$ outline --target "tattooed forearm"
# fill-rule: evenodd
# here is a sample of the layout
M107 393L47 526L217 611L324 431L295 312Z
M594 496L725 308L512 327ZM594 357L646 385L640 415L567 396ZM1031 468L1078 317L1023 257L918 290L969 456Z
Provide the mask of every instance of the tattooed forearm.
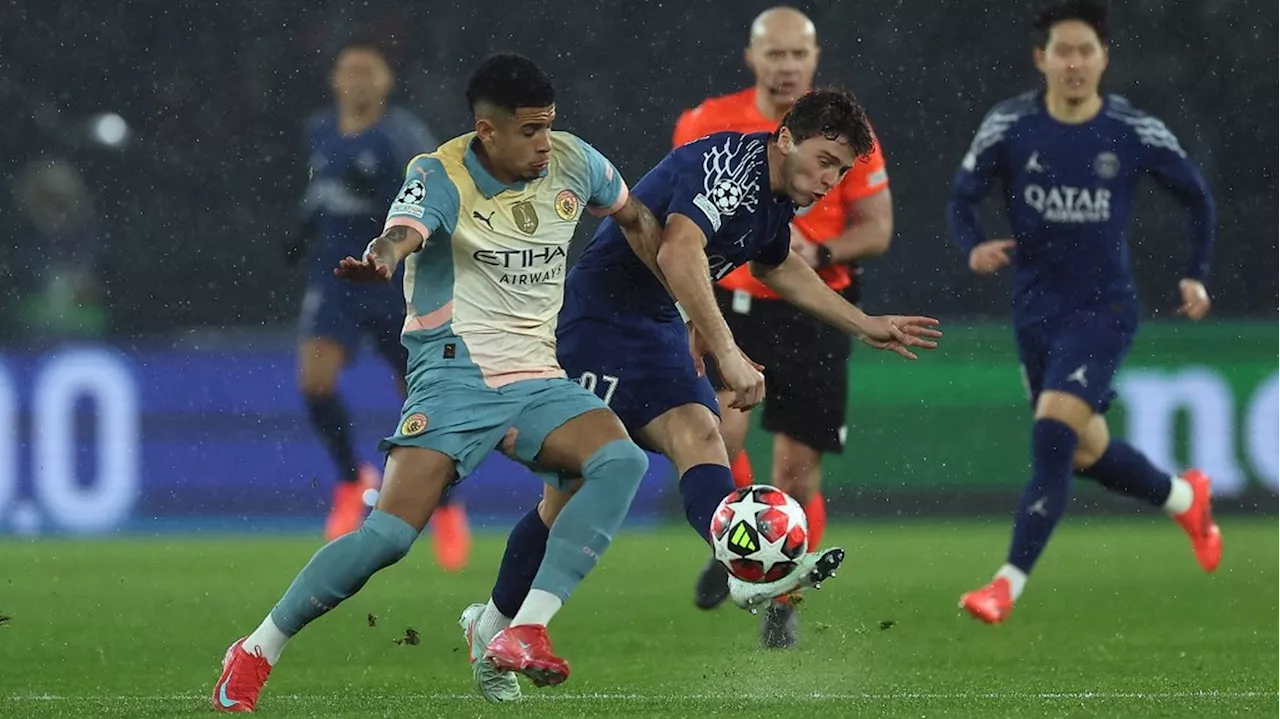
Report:
M423 236L415 229L405 226L398 225L386 229L382 235L371 242L368 248L368 252L376 257L383 263L393 267L407 256L421 247L424 241Z
M421 242L421 235L407 226L394 226L384 231L381 238L395 244L414 241Z

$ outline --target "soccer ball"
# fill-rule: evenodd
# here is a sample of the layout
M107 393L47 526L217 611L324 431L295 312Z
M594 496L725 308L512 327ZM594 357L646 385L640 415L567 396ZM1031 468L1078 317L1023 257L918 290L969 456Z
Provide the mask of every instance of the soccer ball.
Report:
M792 497L775 487L767 485L754 485L737 489L721 501L711 521L711 536L715 558L736 578L753 583L777 581L795 569L797 560L805 553L808 541L807 521L802 506Z
M742 188L736 183L730 180L721 180L712 189L711 196L716 207L722 214L732 214L742 202Z

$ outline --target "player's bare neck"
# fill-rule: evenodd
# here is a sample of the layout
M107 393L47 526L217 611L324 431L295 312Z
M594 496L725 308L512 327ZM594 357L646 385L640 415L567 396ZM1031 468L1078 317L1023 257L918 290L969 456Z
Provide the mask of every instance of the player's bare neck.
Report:
M370 128L380 120L385 112L385 106L381 104L363 106L339 106L338 123L340 133L347 136L359 135Z
M769 172L770 189L772 194L781 196L787 194L787 188L782 171L784 159L782 152L775 141L770 141L767 148L767 160Z
M1096 93L1090 97L1082 99L1066 98L1050 93L1045 96L1045 106L1050 116L1055 120L1064 124L1081 124L1091 121L1101 110L1103 102L1101 96Z

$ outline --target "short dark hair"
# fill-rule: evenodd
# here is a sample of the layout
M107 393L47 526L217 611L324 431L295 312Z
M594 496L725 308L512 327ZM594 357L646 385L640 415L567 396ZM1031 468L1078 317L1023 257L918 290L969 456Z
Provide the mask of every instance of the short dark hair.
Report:
M466 95L467 103L473 111L482 103L490 104L514 112L521 107L533 108L551 106L555 101L555 93L551 80L539 66L528 58L515 54L498 54L490 57L478 66L468 80Z
M1109 2L1105 0L1060 0L1042 7L1037 14L1033 22L1036 46L1042 48L1047 45L1052 27L1061 22L1074 20L1082 22L1090 26L1104 45L1109 43Z
M378 55L388 66L392 64L387 46L381 41L373 37L361 35L350 37L339 46L332 60L336 63L339 56L348 51L353 50L372 52Z
M781 126L787 128L797 144L818 135L834 141L845 136L857 157L865 157L873 151L874 139L866 111L849 91L837 88L824 88L811 91L800 97L782 120Z

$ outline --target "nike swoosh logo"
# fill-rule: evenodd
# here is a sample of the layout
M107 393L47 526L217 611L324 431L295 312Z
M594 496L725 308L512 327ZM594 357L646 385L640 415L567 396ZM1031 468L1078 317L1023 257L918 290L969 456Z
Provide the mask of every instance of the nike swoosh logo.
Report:
M219 688L219 703L225 708L230 708L239 704L239 701L231 700L227 695L227 687L232 677L232 676L229 672L226 679Z

